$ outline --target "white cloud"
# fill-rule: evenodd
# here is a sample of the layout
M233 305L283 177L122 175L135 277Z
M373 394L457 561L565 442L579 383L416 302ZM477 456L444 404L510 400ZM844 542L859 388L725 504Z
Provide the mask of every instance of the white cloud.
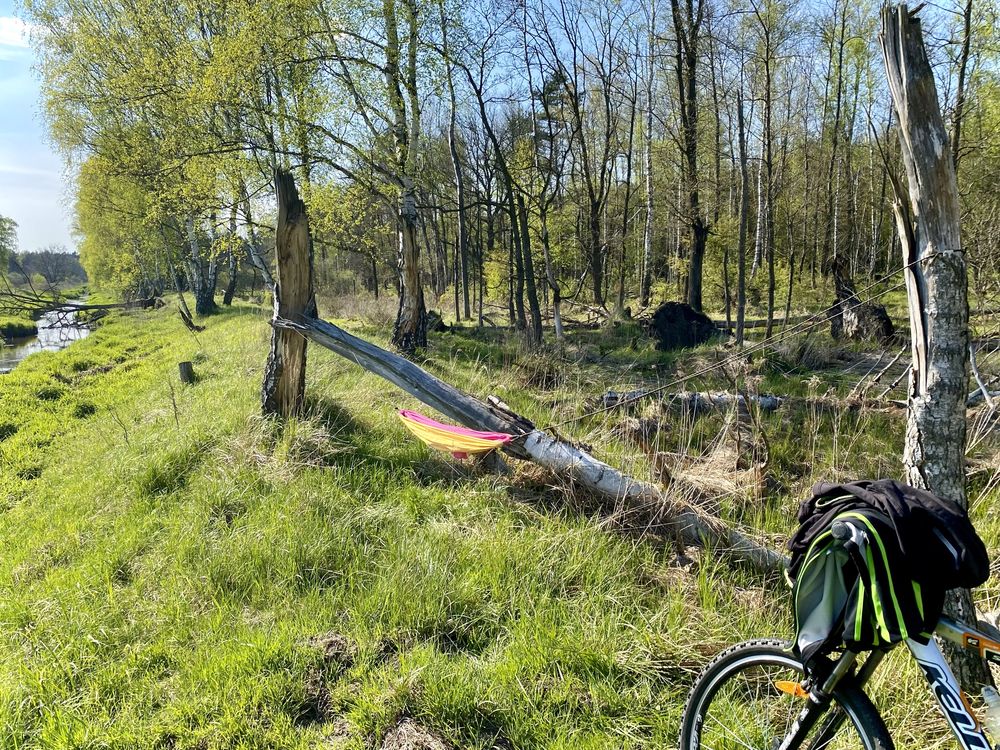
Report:
M0 16L0 47L4 47L27 48L29 45L28 38L29 26L19 19L7 16Z

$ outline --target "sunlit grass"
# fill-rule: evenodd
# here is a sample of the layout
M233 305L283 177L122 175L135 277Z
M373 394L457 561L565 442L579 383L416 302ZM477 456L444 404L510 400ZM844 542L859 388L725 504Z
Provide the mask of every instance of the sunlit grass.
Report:
M0 710L0 747L225 748L372 747L401 716L413 717L461 748L673 747L683 698L698 668L720 648L747 637L788 635L791 622L783 584L768 583L705 552L686 560L669 539L614 525L592 503L518 467L511 477L497 477L432 453L405 433L393 410L418 403L332 353L310 347L307 414L283 426L258 415L258 391L270 332L262 310L244 305L206 319L207 331L193 336L170 310L115 316L92 335L62 352L33 356L0 382ZM609 388L664 383L721 355L714 345L680 356L657 353L630 325L608 332L575 333L561 352L528 353L514 337L468 329L437 335L422 364L479 397L494 394L542 425L580 416L559 431L592 446L597 456L646 479L650 460L613 432L621 414L586 417L586 399ZM763 497L735 497L723 505L728 520L784 536L793 528L797 500L817 478L893 472L903 439L899 417L792 408L761 417L779 487ZM739 381L749 387L846 394L853 383L835 368L806 372L791 353L755 358ZM710 449L724 416L707 415L693 425L666 414L663 442L698 455ZM917 685L907 672L906 705L886 705L890 718L916 722ZM991 549L1000 538L990 495L980 506ZM349 655L331 655L317 639L334 633L350 644ZM182 387L175 372L178 361L194 361L198 383ZM726 388L729 381L718 375L683 385L689 389ZM352 321L349 328L383 344L387 331Z

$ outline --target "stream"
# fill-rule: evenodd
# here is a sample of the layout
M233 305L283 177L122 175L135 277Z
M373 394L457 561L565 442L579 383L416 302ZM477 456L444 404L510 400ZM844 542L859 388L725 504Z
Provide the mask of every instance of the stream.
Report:
M8 373L25 358L34 353L41 351L53 351L63 349L75 341L85 338L90 333L90 329L60 322L60 317L73 319L77 313L66 313L62 315L54 311L45 313L37 322L38 328L37 336L13 340L8 346L0 338L0 375Z

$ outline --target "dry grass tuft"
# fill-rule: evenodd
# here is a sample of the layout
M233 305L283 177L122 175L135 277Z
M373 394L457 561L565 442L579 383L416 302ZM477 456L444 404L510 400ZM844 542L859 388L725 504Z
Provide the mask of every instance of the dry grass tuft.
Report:
M404 718L388 731L381 745L381 750L449 750L449 745L434 732L411 719Z
M291 419L282 426L278 421L270 418L254 415L247 419L245 428L217 448L216 457L220 463L230 466L248 466L262 468L275 480L291 480L302 470L308 468L321 468L333 465L336 459L351 450L351 446L334 434L318 420L313 418Z

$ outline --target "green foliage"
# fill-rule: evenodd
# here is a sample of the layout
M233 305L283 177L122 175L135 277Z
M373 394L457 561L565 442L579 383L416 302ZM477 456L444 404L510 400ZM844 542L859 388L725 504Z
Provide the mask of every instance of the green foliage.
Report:
M17 250L17 224L13 219L0 215L0 274L5 271L8 258Z
M37 332L37 324L29 318L22 317L0 316L0 339L7 339L22 338L35 335Z

